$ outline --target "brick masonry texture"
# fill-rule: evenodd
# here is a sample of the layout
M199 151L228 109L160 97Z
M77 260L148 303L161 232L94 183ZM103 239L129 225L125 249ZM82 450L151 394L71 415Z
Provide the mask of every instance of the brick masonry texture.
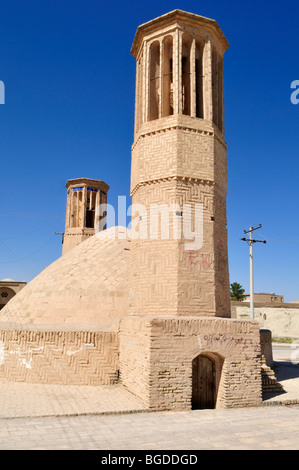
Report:
M189 317L184 318L172 317L130 317L122 320L120 336L120 372L122 382L127 389L138 396L146 406L153 410L174 409L186 410L191 408L192 382L192 360L200 354L206 355L215 361L217 378L217 397L216 408L224 408L250 406L260 406L262 398L260 333L257 322L251 321L241 321L228 319Z
M48 383L93 384L112 384L117 382L120 370L120 382L150 410L188 410L192 405L192 398L201 391L199 377L212 384L208 394L217 396L216 408L224 408L260 405L262 388L261 375L261 348L258 322L231 320L226 226L227 160L224 132L222 60L228 44L216 22L196 15L176 10L138 28L132 49L137 62L135 133L132 149L131 192L133 205L141 207L141 213L134 214L132 222L138 221L139 230L147 220L147 237L128 239L125 232L121 238L110 236L113 228L91 237L66 253L32 281L1 311L0 322L9 325L1 330L0 376L9 380ZM171 232L164 238L161 224L155 226L153 238L149 232L153 228L149 217L152 205L180 206L169 219L178 223L186 216L194 231L196 207L202 207L202 245L186 249L187 235L177 238ZM193 361L202 354L211 365L209 379L203 377L199 360ZM80 231L84 226L83 213L77 204L77 220ZM202 105L202 112L195 107L196 101ZM184 203L190 206L191 214L184 207Z
M9 381L48 384L99 385L111 385L118 382L118 331L120 318L127 314L128 296L128 285L127 276L130 241L126 238L117 239L114 229L110 229L93 236L64 255L43 271L27 285L24 293L20 292L1 310L0 321L0 377ZM119 230L124 237L125 231L121 226Z
M16 382L22 382L46 384L87 385L111 385L118 382L118 353L119 343L117 333L111 332L87 331L39 330L14 330L6 329L0 331L0 378Z
M2 309L0 313L0 322L7 323L11 326L26 325L78 325L96 325L99 330L118 331L119 318L127 314L127 308L128 288L127 283L128 257L130 242L126 239L119 239L115 236L114 229L112 228L91 237L57 260L45 269Z
M185 248L185 237L163 240L161 227L157 229L156 239L132 240L129 267L129 283L131 290L129 301L129 318L121 319L120 344L120 371L122 383L152 410L177 409L189 409L192 405L193 360L201 355L207 356L213 363L217 393L216 407L259 406L262 398L260 333L257 322L232 321L230 308L226 218L227 164L226 146L223 130L223 85L221 71L223 56L228 44L217 28L212 31L208 20L179 11L175 11L141 26L136 35L132 50L137 62L135 137L132 149L131 192L133 203L147 208L147 214L139 214L140 226L144 217L148 220L150 207L155 204L178 205L184 214L184 203L191 206L191 222L197 206L201 204L203 211L203 240L201 248ZM167 67L167 56L165 46L170 40L173 45L172 58L173 113L165 117L163 107L169 98L169 89L161 78ZM196 41L199 37L203 46L202 63L203 81L195 97ZM202 93L204 114L198 120L192 107ZM183 114L183 105L188 87L187 74L190 78L191 108ZM184 60L191 64L184 77L183 64ZM190 49L185 41L188 36Z
M208 180L212 181L216 178L221 186L226 185L226 145L219 133L207 120L195 120L188 116L177 115L161 119L144 124L141 131L136 136L132 151L132 168L131 191L141 182L157 180L163 178L171 177L175 175ZM214 164L214 155L215 151L219 156L216 168Z
M145 145L144 155L140 150L137 156L132 152L132 187L133 203L150 208L153 204L177 205L182 208L184 204L190 204L193 211L196 204L203 204L203 233L204 239L202 249L186 250L185 243L193 240L161 240L161 233L157 234L157 240L151 240L148 227L148 240L138 240L131 243L130 281L134 295L131 300L131 312L162 313L190 315L205 315L230 316L229 282L227 254L226 207L226 187L225 150L219 151L220 157L214 154L213 145L205 145L206 137L198 136L194 143L195 135L175 129L170 131L173 136L174 142L169 143L166 130L160 138L161 144L157 145L157 149L149 143ZM177 164L183 161L181 170L174 168L168 171L168 165L171 160L170 154ZM135 179L134 160L138 160L137 168L143 167L144 173ZM220 165L225 171L220 170L219 184L215 181L214 168ZM186 147L189 138L189 150L182 148L181 139L185 142ZM207 158L200 146L206 147ZM152 180L146 179L146 174L151 175ZM150 209L146 215L150 222ZM166 176L174 173L176 171L177 176ZM147 168L145 161L152 167ZM193 154L193 162L189 161ZM203 172L202 168L209 168ZM184 137L180 139L181 132ZM205 159L209 158L209 164ZM165 177L161 178L164 172Z

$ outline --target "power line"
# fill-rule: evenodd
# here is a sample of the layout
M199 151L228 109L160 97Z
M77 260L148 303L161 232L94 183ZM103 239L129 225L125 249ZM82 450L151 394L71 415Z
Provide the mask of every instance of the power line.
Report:
M244 230L244 233L247 234L249 233L249 239L247 238L243 238L239 239L242 241L246 241L249 245L250 249L250 315L251 319L254 319L254 292L253 271L253 247L254 243L267 243L267 241L265 240L259 240L253 239L253 234L252 236L253 231L260 229L262 226L260 223L258 227L252 227L251 226L249 230Z
M55 236L55 234L54 234L42 245L36 250L30 254L22 258L18 258L13 254L16 259L13 261L0 261L0 264L18 263L20 263L36 254L37 253L47 245Z
M35 233L43 230L55 224L56 224L57 220L61 220L59 219L55 219L50 223L48 224L33 230L32 231L21 234L15 235L9 236L11 237L0 238L0 241L8 240L18 238L22 238L31 235Z

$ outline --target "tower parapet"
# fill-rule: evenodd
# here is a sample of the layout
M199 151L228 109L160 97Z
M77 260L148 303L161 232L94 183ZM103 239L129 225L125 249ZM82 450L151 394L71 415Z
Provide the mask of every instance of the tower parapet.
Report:
M131 51L137 62L136 85L135 134L142 130L142 125L147 122L166 117L180 114L213 122L222 134L224 129L223 82L223 56L229 45L216 21L179 10L175 10L138 27Z

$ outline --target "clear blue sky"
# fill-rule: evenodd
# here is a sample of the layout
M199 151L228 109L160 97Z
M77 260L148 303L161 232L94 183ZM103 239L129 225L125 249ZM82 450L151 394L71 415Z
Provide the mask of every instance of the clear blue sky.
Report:
M190 1L112 2L97 0L2 0L0 6L0 79L6 86L6 104L0 106L1 201L0 214L0 277L29 281L61 255L61 237L53 234L64 231L66 192L65 183L69 178L86 177L105 180L110 186L109 203L116 205L118 195L129 196L131 145L133 141L134 109L135 61L130 52L136 29L141 24L176 8L216 19L230 43L224 62L226 139L228 146L228 192L227 203L230 281L241 283L247 292L249 288L249 247L239 240L243 235L243 230L261 223L264 228L254 233L257 238L268 240L268 244L254 246L255 292L274 292L284 295L287 301L299 300L298 270L299 266L299 177L299 106L291 103L291 82L299 79L299 0L278 1L270 0L243 2L233 0L206 2Z

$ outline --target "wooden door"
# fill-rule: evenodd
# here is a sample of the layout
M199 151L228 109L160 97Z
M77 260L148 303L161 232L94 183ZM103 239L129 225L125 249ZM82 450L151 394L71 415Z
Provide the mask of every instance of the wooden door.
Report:
M192 409L211 409L215 408L216 397L215 396L215 366L214 361L206 356L200 355L192 361Z

